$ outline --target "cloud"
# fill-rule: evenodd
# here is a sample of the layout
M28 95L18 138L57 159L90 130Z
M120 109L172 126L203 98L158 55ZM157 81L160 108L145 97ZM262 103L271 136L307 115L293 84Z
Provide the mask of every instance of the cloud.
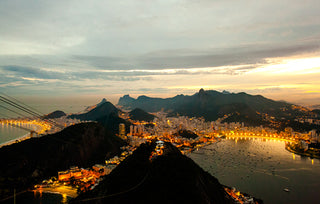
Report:
M154 52L146 55L135 57L119 57L97 56L64 56L36 55L31 57L21 56L0 56L1 61L0 64L6 71L24 74L29 77L47 78L49 79L62 77L61 72L65 72L65 79L76 77L88 77L93 78L102 76L112 80L116 75L131 77L136 76L157 75L180 74L235 74L244 73L253 69L273 63L265 60L271 58L289 57L308 53L312 54L320 51L320 44L312 42L308 44L280 45L275 46L271 45L250 45L239 47L227 48L218 50L216 49L204 51L194 50L171 50ZM112 70L107 74L100 72L104 70ZM17 65L10 65L13 61ZM47 67L45 68L34 68L32 67Z
M306 73L306 69L301 68L299 73L293 71L290 64L278 67L270 65L280 63L284 59L318 57L320 52L320 16L318 0L307 0L259 1L245 0L241 1L177 0L134 1L130 0L119 1L83 0L40 0L29 1L15 0L1 0L0 8L0 87L12 92L27 93L35 93L88 92L99 92L118 93L119 87L129 88L140 93L165 93L168 87L181 87L181 89L170 89L170 93L181 90L187 91L183 87L198 87L205 86L219 88L229 87L236 89L250 90L262 84L269 86L276 82L280 85L307 81L312 86L317 86L318 73L312 68L313 73ZM317 87L309 91L318 91ZM289 72L296 73L289 76ZM290 90L294 93L298 90Z
M250 0L245 0L237 2L231 1L216 1L212 2L202 1L197 2L184 0L180 1L158 0L152 2L125 0L120 2L93 0L89 2L84 0L54 1L46 0L29 2L18 0L1 0L0 5L0 45L0 54L23 54L27 55L36 54L103 56L125 56L132 57L163 50L187 49L230 48L243 44L269 43L273 44L282 43L290 44L305 39L311 35L316 35L320 33L319 22L320 15L318 11L320 1L314 0L302 1L294 0L254 2Z
M64 79L65 77L64 75L58 72L52 71L48 71L40 68L26 67L17 66L11 65L13 66L2 66L1 69L8 74L14 74L14 75L26 78L45 79Z
M72 70L68 71L64 71L58 70L41 68L29 67L16 66L10 65L12 66L0 66L0 73L2 73L2 85L8 84L10 83L19 81L24 84L40 84L44 85L47 83L59 83L61 86L61 82L68 82L81 83L81 81L89 80L96 81L94 80L111 81L134 81L145 80L149 81L152 79L150 76L128 73L119 73L115 72L111 73L105 73L101 71L86 71L80 70L76 71ZM99 84L96 84L96 87L99 87Z

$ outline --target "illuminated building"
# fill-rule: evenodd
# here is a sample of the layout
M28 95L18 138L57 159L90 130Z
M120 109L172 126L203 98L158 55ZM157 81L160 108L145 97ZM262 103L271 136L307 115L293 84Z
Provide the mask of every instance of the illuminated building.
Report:
M125 134L126 134L125 128L125 124L121 123L119 125L119 137L123 139L127 139Z

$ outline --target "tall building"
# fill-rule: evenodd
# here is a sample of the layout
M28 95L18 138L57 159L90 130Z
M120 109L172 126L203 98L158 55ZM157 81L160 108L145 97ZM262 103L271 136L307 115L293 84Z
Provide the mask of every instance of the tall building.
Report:
M132 136L133 134L133 125L130 125L130 131L129 135Z
M126 137L125 124L121 123L119 125L119 137L123 139L126 139Z
M309 135L311 140L312 141L310 142L317 143L319 139L318 136L317 131L318 130L314 129L310 131L309 130Z

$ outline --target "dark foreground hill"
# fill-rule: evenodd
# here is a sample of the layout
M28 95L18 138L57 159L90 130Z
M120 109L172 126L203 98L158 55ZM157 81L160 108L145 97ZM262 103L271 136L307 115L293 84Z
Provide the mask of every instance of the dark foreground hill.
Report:
M136 108L130 112L129 115L130 119L135 120L144 121L148 122L153 121L153 120L155 117L154 115L150 114L147 112L139 108Z
M165 143L163 155L150 159L151 152L155 150L155 143L143 144L130 156L125 160L115 169L94 189L79 196L70 202L73 203L162 203L217 203L221 204L228 203L233 203L233 201L224 190L222 185L218 181L218 180L202 169L189 158L181 154L179 150L170 143Z
M98 163L103 163L106 157L114 156L120 152L120 148L124 143L121 139L110 134L106 130L103 126L97 123L92 122L90 123L83 123L71 126L58 133L37 138L33 138L22 142L0 148L0 199L9 195L13 195L14 187L18 192L30 187L38 182L56 175L58 171L69 169L72 166L88 167Z

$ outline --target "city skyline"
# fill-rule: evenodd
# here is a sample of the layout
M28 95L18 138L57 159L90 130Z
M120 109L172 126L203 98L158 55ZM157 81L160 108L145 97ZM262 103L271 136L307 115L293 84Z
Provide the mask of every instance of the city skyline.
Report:
M31 96L40 97L85 97L106 98L115 104L120 96L127 94L134 96L143 95L162 97L170 97L180 94L193 94L201 88L221 91L226 90L232 92L246 92L250 94L259 94L275 100L281 100L308 105L319 104L320 98L320 45L320 15L318 11L320 4L317 0L303 1L278 1L258 2L246 0L237 2L227 1L130 1L117 2L85 1L32 1L6 0L0 2L0 81L0 90L4 93L22 98Z

